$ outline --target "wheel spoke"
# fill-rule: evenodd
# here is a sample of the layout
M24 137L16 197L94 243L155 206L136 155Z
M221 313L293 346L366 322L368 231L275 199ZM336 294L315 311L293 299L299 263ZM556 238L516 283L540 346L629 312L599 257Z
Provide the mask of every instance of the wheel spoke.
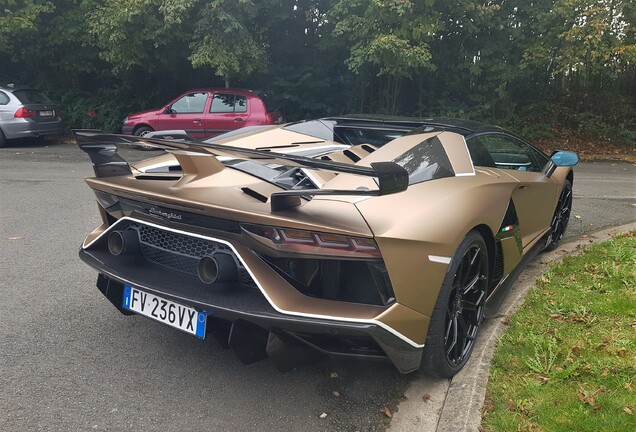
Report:
M464 288L463 288L461 292L463 296L470 292L481 278L478 273Z
M471 268L474 268L475 264L475 260L476 262L477 258L481 258L481 250L477 248L476 247L473 257L472 257L470 262Z
M447 355L450 355L451 351L454 349L457 344L457 335L458 337L457 328L457 318L455 315L451 321L451 325L449 328L449 332L453 331L452 332L452 340L451 344L447 347Z

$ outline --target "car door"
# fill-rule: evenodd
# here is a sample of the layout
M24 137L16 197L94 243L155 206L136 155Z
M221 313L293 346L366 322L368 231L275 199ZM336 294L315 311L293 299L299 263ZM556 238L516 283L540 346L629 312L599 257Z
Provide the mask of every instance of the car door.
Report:
M215 136L233 130L240 128L246 125L250 115L250 109L247 96L239 95L228 93L218 92L213 95L209 110L205 118L205 134L208 136Z
M477 138L489 154L496 168L516 180L518 184L513 192L512 197L519 220L522 242L524 248L550 226L559 186L558 182L546 176L542 170L548 160L544 155L526 143L512 136L502 133L487 133Z
M174 101L166 107L163 113L159 114L159 130L182 129L195 138L200 139L205 138L204 125L205 112L208 104L209 93L205 92L193 92L184 95Z

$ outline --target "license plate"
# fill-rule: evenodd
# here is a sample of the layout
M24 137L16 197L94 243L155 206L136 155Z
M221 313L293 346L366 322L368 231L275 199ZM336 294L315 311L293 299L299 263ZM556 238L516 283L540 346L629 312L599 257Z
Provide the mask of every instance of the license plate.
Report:
M186 332L201 338L205 338L205 329L207 312L199 312L194 309L137 289L125 284L123 296L123 308L137 313Z
M54 116L54 111L49 110L47 111L39 111L40 118L41 117L50 117Z

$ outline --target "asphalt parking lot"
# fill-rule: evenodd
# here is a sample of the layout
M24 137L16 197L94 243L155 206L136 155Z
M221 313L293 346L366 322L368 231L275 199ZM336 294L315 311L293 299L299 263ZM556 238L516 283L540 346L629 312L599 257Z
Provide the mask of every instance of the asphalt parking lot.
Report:
M77 252L82 239L100 222L92 194L82 179L93 174L88 158L73 145L39 146L24 143L0 150L0 365L0 430L15 431L157 430L274 431L384 431L390 420L379 410L384 407L395 410L414 376L402 376L388 364L325 360L281 375L268 360L247 366L241 364L231 351L224 350L212 339L203 341L139 317L124 317L94 288L96 273L78 260ZM575 171L574 204L568 238L580 237L601 228L636 221L636 165L602 162L581 164Z

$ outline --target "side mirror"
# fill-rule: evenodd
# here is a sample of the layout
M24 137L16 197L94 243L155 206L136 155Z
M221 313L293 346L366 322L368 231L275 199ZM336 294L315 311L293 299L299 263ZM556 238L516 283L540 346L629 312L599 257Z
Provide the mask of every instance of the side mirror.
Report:
M566 166L574 166L578 164L579 158L577 154L573 152L565 151L555 151L552 155L549 162L544 169L545 175L549 178L553 174L557 167Z
M169 106L165 108L163 112L165 114L171 114L175 113L173 109Z
M551 161L557 166L574 166L578 164L579 160L577 153L566 151L555 151L551 157Z

